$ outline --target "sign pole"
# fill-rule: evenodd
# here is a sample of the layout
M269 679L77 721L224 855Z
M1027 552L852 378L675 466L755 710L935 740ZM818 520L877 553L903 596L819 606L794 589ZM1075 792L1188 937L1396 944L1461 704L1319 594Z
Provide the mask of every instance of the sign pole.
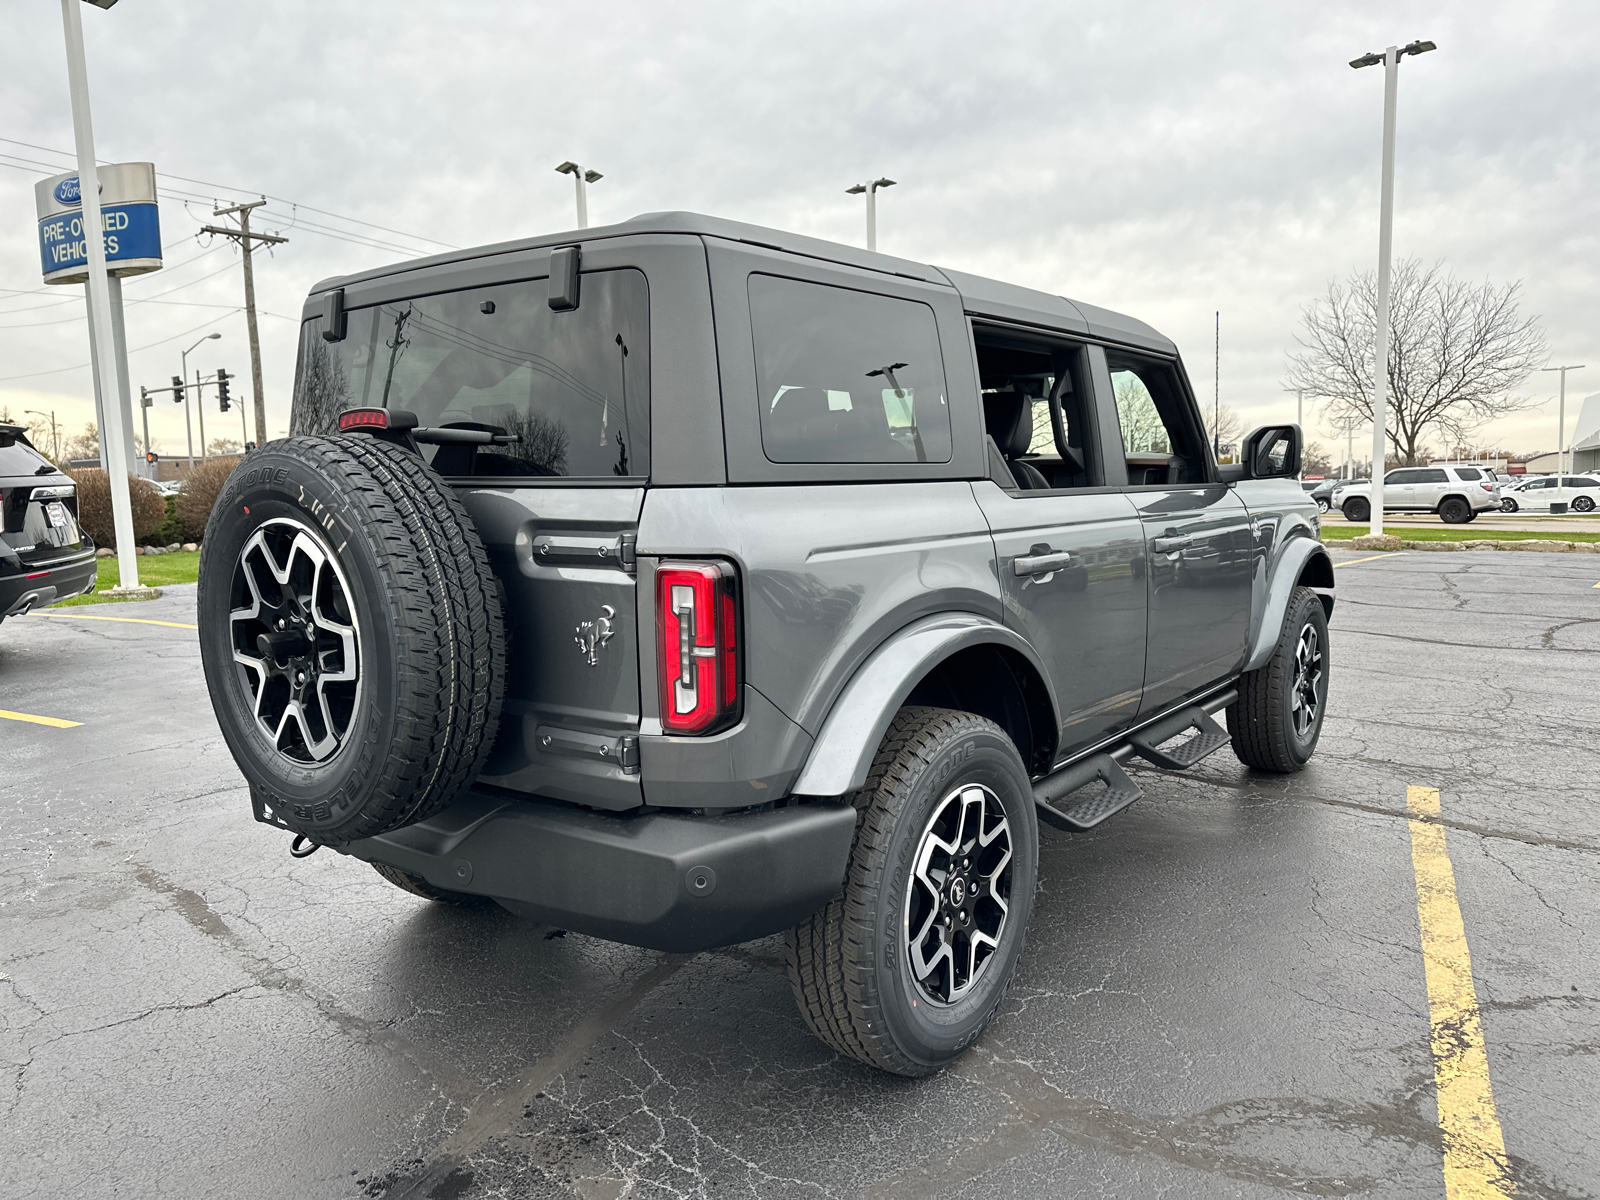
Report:
M118 373L113 360L115 346L90 107L81 18L81 0L61 0L76 153L78 163L83 227L88 261L88 291L95 375L103 397L112 398L119 396ZM128 475L120 467L128 461L123 443L124 427L120 412L103 421L101 435L107 464L119 569L119 591L139 589Z
M124 437L123 443L126 449L126 472L144 474L137 466L139 461L134 448L134 433L131 410L131 390L129 380L121 276L109 275L108 284L112 322L113 359L117 373L116 412L120 414Z

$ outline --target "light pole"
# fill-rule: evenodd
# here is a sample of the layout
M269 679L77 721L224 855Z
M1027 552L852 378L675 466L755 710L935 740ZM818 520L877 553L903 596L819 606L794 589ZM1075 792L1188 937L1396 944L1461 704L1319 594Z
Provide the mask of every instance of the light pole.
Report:
M1541 373L1548 372L1560 372L1560 387L1558 411L1558 469L1557 474L1558 478L1571 470L1567 463L1567 453L1564 417L1565 377L1569 370L1584 369L1585 364L1576 364L1542 369Z
M1397 87L1399 59L1406 55L1417 55L1437 49L1432 41L1417 40L1404 47L1389 46L1382 55L1370 53L1351 61L1349 65L1357 69L1381 63L1385 66L1384 117L1383 122L1376 344L1374 351L1373 390L1373 460L1370 495L1371 520L1369 534L1381 534L1383 519L1383 467L1386 447L1387 369L1389 338L1394 156Z
M104 422L101 436L104 441L119 572L118 592L140 591L128 479L123 412L125 400L120 387L113 332L110 287L106 259L79 0L62 0L63 24L80 191L82 225L88 266L87 284L93 367L112 414ZM117 0L91 0L99 8L110 8Z
M895 186L896 181L886 178L880 178L868 184L859 184L847 189L845 194L866 194L866 204L867 250L876 251L876 221L875 194L878 189Z
M186 359L188 354L207 340L220 339L221 333L213 332L198 340L181 354L182 370L185 383L185 408L186 432L189 426L189 412ZM196 396L202 453L202 462L205 458L206 448L203 415L203 395L200 383L200 374L197 370L195 398ZM193 469L192 436L189 445L188 466L191 473Z
M1296 424L1301 430L1302 442L1304 442L1303 413L1303 409L1304 389L1296 389L1293 390L1297 398L1297 411ZM1302 465L1304 460L1304 455L1302 451ZM1303 478L1303 466L1301 475Z
M602 173L592 170L585 170L577 163L568 160L555 168L556 172L571 174L574 178L576 190L577 228L588 229L588 218L586 196L586 184L596 182L603 178Z
M28 414L44 417L48 416L50 422L52 434L53 458L59 466L60 461L58 432L54 410L47 413L37 410L23 410Z

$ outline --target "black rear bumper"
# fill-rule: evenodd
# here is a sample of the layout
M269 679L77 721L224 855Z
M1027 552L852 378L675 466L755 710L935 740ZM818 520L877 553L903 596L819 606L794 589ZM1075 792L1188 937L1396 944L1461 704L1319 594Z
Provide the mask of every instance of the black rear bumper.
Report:
M801 922L836 895L842 886L854 828L855 811L847 805L815 804L716 817L659 812L619 816L560 804L469 791L453 806L425 822L351 844L345 851L360 859L385 863L423 877L437 887L491 897L523 916L594 936L663 951L688 952L760 938Z
M77 596L91 589L97 579L97 563L92 543L87 552L75 556L69 560L29 566L14 559L0 561L0 618L21 612L44 607L55 602Z

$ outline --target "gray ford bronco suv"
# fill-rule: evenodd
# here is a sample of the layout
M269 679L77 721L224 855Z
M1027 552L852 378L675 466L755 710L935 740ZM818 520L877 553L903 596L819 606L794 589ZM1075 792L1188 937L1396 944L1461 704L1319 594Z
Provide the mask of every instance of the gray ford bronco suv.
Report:
M693 214L663 213L601 228L435 256L318 284L305 306L290 436L246 457L215 506L203 547L198 609L206 679L222 731L249 784L256 818L292 832L297 854L325 846L369 863L398 887L442 903L492 902L541 922L644 947L688 952L784 932L791 985L808 1026L838 1052L908 1076L937 1071L972 1042L995 1013L1022 952L1036 882L1039 824L1089 830L1142 795L1122 766L1133 756L1178 771L1227 744L1253 769L1292 773L1314 752L1327 700L1332 569L1298 474L1302 433L1292 424L1252 432L1237 466L1215 463L1176 347L1145 324L1090 305L878 253Z

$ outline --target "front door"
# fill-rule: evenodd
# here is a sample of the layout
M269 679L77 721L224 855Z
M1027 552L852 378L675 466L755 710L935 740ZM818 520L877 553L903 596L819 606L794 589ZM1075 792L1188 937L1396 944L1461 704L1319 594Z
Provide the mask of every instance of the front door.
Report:
M1175 361L1108 349L1109 390L1122 437L1128 481L1125 494L1139 515L1145 542L1148 621L1141 715L1148 715L1230 677L1244 662L1252 602L1253 538L1249 511L1231 486L1217 482L1205 430Z

